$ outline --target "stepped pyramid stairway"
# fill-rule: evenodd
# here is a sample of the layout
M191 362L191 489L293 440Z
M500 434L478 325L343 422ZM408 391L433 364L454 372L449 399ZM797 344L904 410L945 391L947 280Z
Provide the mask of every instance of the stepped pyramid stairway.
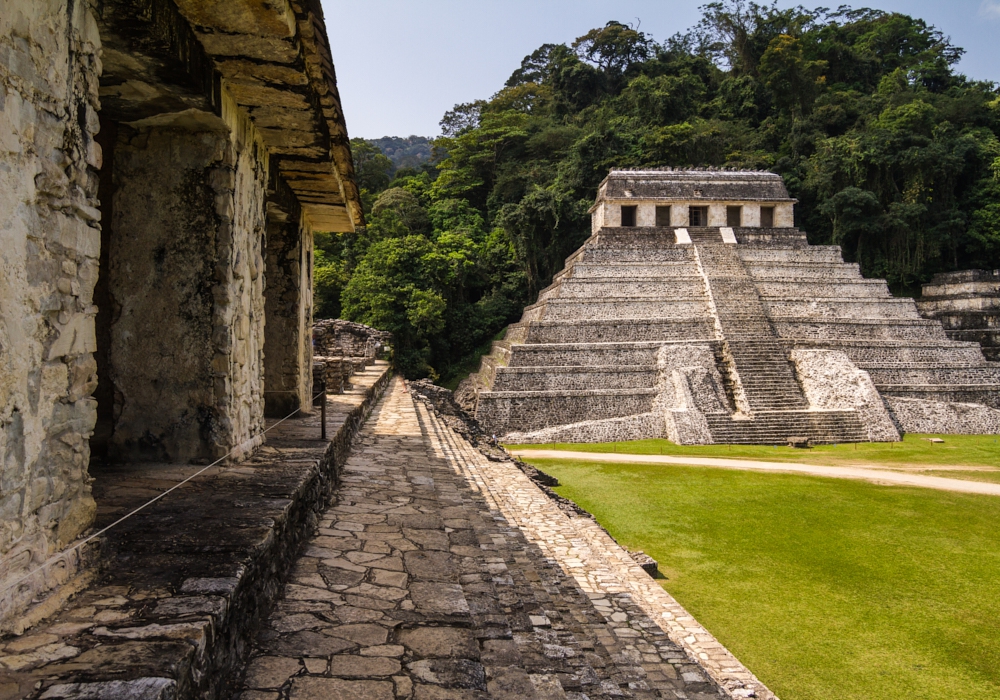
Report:
M1000 409L1000 365L987 362L976 344L948 340L939 322L920 318L913 300L892 298L884 281L863 279L856 264L845 263L837 246L809 246L798 229L734 229L727 243L720 228L603 227L566 261L566 266L483 360L479 373L469 379L476 405L468 405L488 430L523 441L629 439L664 435L654 416L661 410L665 376L662 358L695 346L712 358L704 372L722 379L719 400L704 398L711 390L691 389L711 436L700 442L773 444L797 435L819 443L874 439L856 409L832 410L810 405L790 357L793 349L838 350L868 375L891 409L894 401L914 398L945 402L973 402Z
M726 347L753 420L735 420L724 414L706 414L714 441L725 443L780 443L790 436L807 436L816 441L831 442L861 441L866 437L855 411L810 412L808 403L797 380L794 367L789 358L791 344L779 337L771 324L757 289L734 245L724 243L718 229L703 229L688 230L712 294L716 314Z

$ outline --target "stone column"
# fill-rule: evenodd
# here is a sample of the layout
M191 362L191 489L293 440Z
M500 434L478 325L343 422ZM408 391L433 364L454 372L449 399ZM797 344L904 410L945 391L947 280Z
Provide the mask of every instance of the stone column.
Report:
M298 409L311 411L312 378L312 231L286 216L272 217L268 223L265 263L265 314L264 379L265 413L271 417L283 417Z
M637 218L636 225L640 227L654 227L656 224L656 213L655 215L656 204L652 202L646 203L638 203L637 210Z
M685 227L689 226L689 210L690 206L687 204L672 204L671 209L671 224L675 227Z
M789 228L794 227L794 207L792 203L780 203L775 206L775 219L774 224L776 228Z
M708 205L708 226L719 227L727 226L727 215L726 204L712 203Z
M109 368L115 396L114 424L108 453L116 459L184 462L221 457L234 447L245 453L262 431L263 263L261 255L266 164L257 144L239 136L215 116L201 113L173 122L166 120L135 130L122 126L115 151L113 220L107 285L115 310L110 332Z

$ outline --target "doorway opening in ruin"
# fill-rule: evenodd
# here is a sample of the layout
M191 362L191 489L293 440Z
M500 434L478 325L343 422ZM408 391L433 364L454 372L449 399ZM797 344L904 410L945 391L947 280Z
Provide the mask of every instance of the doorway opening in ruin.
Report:
M760 210L760 226L764 228L770 228L774 226L774 206L762 206Z
M693 227L703 227L708 226L708 206L700 207L692 206L689 210L689 225Z
M664 206L655 206L655 225L658 227L671 227L671 205L666 205Z
M727 216L727 227L740 227L742 224L742 206L727 206L726 210Z
M637 210L637 206L633 205L621 206L621 227L636 227Z

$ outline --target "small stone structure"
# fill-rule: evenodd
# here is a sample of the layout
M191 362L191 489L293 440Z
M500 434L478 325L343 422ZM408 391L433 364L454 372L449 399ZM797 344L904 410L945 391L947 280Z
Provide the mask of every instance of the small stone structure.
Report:
M809 246L805 234L793 227L793 204L780 177L766 172L668 171L612 171L601 185L593 212L593 234L492 351L456 395L485 427L511 442L608 441L663 437L682 444L725 443L785 444L789 437L807 438L813 443L898 440L901 432L994 433L1000 429L1000 366L985 360L978 343L951 341L939 321L921 318L912 299L893 298L883 280L862 279L857 264L844 263L838 246Z
M77 539L94 521L91 479L114 478L99 465L114 461L185 462L244 457L261 444L264 417L308 408L311 394L312 241L314 231L349 231L362 219L350 151L319 0L79 0L68 2L4 2L0 20L0 627L33 601L70 578L78 564L75 554L16 585L11 584Z
M991 361L1000 361L1000 270L966 270L935 275L930 283L923 285L922 298L917 301L918 310L926 318L936 319L942 323L949 338L959 341L972 341L980 343L984 356Z
M351 374L369 366L385 354L392 339L391 333L380 331L366 325L340 319L325 319L316 322L313 328L313 346L314 350L313 365L314 377L323 377L328 393L341 393L349 384Z

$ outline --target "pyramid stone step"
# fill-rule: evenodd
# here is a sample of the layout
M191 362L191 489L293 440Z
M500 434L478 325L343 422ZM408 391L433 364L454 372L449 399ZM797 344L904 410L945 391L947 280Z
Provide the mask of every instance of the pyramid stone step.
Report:
M505 392L483 391L478 394L477 418L488 431L501 427L504 432L532 432L546 428L586 421L611 419L651 412L656 394L655 389L596 390L552 390L532 392Z
M572 321L554 321L550 320L536 321L524 325L525 336L522 342L531 343L639 342L661 340L668 341L689 340L693 342L711 341L715 339L715 325L707 313L703 318L687 319L630 319L627 323L617 319L612 320L592 319Z
M675 298L703 298L705 294L704 282L699 275L675 276L668 278L647 278L634 276L629 278L602 278L590 277L584 278L572 277L562 283L559 293L560 298L632 297Z
M892 299L887 285L880 280L867 280L861 279L845 281L839 280L804 279L791 281L786 279L776 280L758 281L756 286L763 298L800 298L812 296L821 297L843 298Z
M921 318L912 300L891 298L883 299L837 298L817 298L812 299L770 298L762 299L771 317L834 318L846 315L853 318L864 319L905 319L916 320Z
M981 366L977 367L943 367L939 365L929 365L922 367L896 367L874 366L866 368L873 381L877 384L934 384L957 385L986 384L1000 384L1000 367Z
M657 355L661 348L694 344L714 348L719 342L710 340L694 341L686 338L681 340L636 342L524 344L512 346L507 367L617 366L640 365L655 366Z
M602 299L570 299L556 298L546 300L543 304L526 308L522 321L543 320L628 320L632 319L695 320L707 317L709 313L707 300L700 298L674 299L658 299L610 298L606 297Z
M655 364L642 366L613 365L609 366L554 367L508 367L498 368L493 384L493 391L499 392L514 391L512 392L559 390L612 389L655 388L657 373Z
M939 323L929 321L910 319L857 319L840 317L812 318L799 316L789 317L772 317L772 324L780 337L798 340L861 340L865 339L880 340L942 340L947 339L944 330Z
M665 262L605 263L577 262L572 269L572 277L579 280L592 277L601 278L657 278L698 277L698 271L694 260L682 262Z

